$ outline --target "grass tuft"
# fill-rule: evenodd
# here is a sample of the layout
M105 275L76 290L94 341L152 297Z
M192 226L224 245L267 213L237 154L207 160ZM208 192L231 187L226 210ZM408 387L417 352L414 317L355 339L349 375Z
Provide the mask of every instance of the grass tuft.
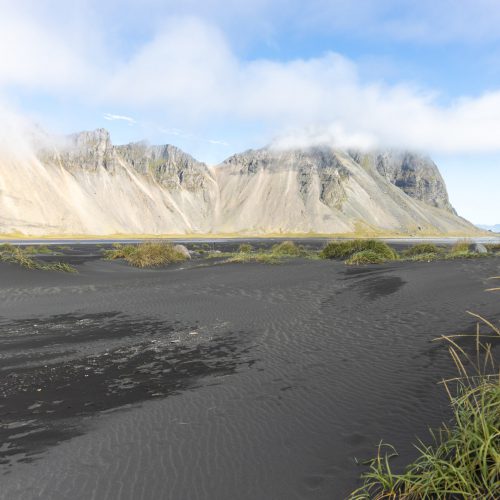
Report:
M451 252L453 254L463 254L469 251L471 243L468 239L461 239L456 242L452 247Z
M225 258L224 263L246 263L250 262L269 263L279 263L288 258L300 257L309 258L313 258L318 254L307 250L304 247L296 245L293 241L285 241L274 245L268 250L260 249L254 250L249 244L241 244L237 252L229 252L213 254L208 257L213 258Z
M124 259L132 266L140 268L148 268L161 267L173 263L181 262L186 260L186 256L174 248L173 244L166 242L150 241L146 241L136 245L127 245L117 244L113 245L113 249L108 250L104 252L104 258L109 260Z
M445 255L441 253L420 253L422 254L418 254L411 256L404 256L405 260L424 262L429 262L438 260L446 258L445 257Z
M254 253L237 253L233 254L227 258L224 262L229 263L247 263L251 262L266 263L274 264L278 263L282 261L281 257L272 253L260 252Z
M327 259L347 259L346 263L362 263L361 260L366 259L370 259L375 260L379 263L389 260L394 260L398 259L398 254L388 245L385 242L377 240L348 240L350 241L332 242L328 243L320 253L320 257ZM356 259L350 259L356 254L369 251ZM377 258L373 255L377 253Z
M448 345L450 355L458 371L456 378L442 382L447 392L453 413L452 425L444 425L436 432L432 432L432 444L427 445L420 441L416 447L420 456L401 473L396 475L391 468L390 459L398 454L392 446L380 442L376 457L369 462L369 470L362 475L364 484L350 495L350 500L413 499L479 499L492 500L500 498L500 371L493 357L492 341L500 341L500 329L491 322L475 314L469 313L479 319L475 334L467 336L474 339L476 347L474 354L468 354L460 344L464 336L441 337ZM481 327L488 327L488 335L480 334Z
M496 252L500 252L500 243L496 243L492 244L486 244L485 246L489 252L496 253Z
M112 249L104 250L103 255L106 260L127 259L130 255L136 251L136 245L116 243L112 245Z
M54 253L53 251L49 249L46 245L39 245L35 246L29 246L23 247L23 249L26 253L31 255L44 254L50 254Z
M286 241L273 245L270 252L276 256L296 256L294 257L300 256L305 253L303 248L297 245L292 241Z
M388 260L384 256L377 252L372 250L364 250L354 254L344 262L348 265L353 265L374 264L378 264L386 262Z
M44 264L41 269L44 270L48 270L64 272L69 273L76 273L78 272L75 267L67 263L61 262L56 262L54 263L48 264Z
M51 263L44 263L32 257L33 253L40 253L38 252L34 252L29 247L25 248L8 244L0 245L0 262L6 262L16 264L26 269L36 270L55 271L71 273L77 273L77 270L72 266L66 263L57 262Z
M249 254L253 249L252 245L245 243L239 245L238 250L239 253Z
M450 253L446 254L445 255L445 259L449 260L460 259L469 259L484 258L490 256L486 253L483 253L483 254L466 250L462 251L451 251Z
M439 254L443 251L434 244L430 243L421 243L413 246L403 252L404 256L412 257L427 254Z

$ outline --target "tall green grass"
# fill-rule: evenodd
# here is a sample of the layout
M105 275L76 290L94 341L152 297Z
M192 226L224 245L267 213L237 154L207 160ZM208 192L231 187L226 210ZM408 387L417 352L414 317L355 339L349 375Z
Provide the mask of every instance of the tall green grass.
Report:
M326 259L347 259L347 263L351 264L368 263L380 263L389 260L396 260L398 256L397 252L384 242L377 240L349 240L347 241L331 242L326 245L320 253L320 257ZM357 253L363 253L356 257L355 256Z
M108 260L125 259L136 251L136 245L118 243L114 243L111 249L105 250L103 251L104 258Z
M296 245L293 241L285 241L280 243L273 245L271 249L271 253L276 256L286 256L297 257L302 255L305 253L304 249L300 246Z
M132 266L140 268L148 268L161 267L173 263L181 262L186 260L186 256L181 252L175 249L171 243L159 241L146 241L136 245L132 245L114 244L113 248L104 252L104 257L109 260L120 259L124 259Z
M469 252L470 247L471 243L468 239L461 239L456 242L452 247L451 253L460 253Z
M347 259L345 262L348 265L378 264L386 262L387 258L382 254L373 250L364 250L357 252Z
M238 252L241 253L249 254L253 249L252 245L245 243L241 243L238 248Z
M391 445L380 443L376 457L370 462L368 471L362 475L364 485L350 495L351 500L380 499L443 499L498 500L500 496L500 372L493 353L493 342L500 342L500 329L493 323L478 315L470 313L478 320L475 333L470 335L445 336L438 339L447 343L450 355L457 369L457 377L441 381L448 395L453 415L451 424L442 426L437 432L432 432L432 444L420 442L416 447L420 456L399 475L393 471L390 462L397 453ZM463 342L470 338L474 341L475 347L473 354L469 353ZM488 328L487 334L481 333L481 328ZM499 291L496 286L488 291Z
M16 264L26 269L34 270L57 271L71 273L77 273L76 268L66 263L61 262L45 263L33 258L32 255L40 252L33 251L32 247L25 248L8 244L0 245L0 261Z
M500 243L490 243L492 244L487 244L485 245L488 250L493 252L500 251Z
M238 248L238 252L232 253L227 253L223 255L227 259L223 262L230 263L247 263L252 262L276 264L282 262L284 259L292 257L300 257L306 253L302 247L298 246L292 241L286 241L273 245L269 250L261 249L254 250L252 246L247 244L243 244Z
M32 255L43 254L53 254L54 252L49 248L45 245L39 245L35 246L29 246L23 247L25 253Z
M281 256L268 252L259 251L248 253L240 252L232 254L225 255L224 263L248 263L252 262L272 264L276 264L281 262L284 260Z
M489 254L481 254L470 250L470 242L467 240L458 240L451 248L447 249L439 247L432 243L418 243L403 251L399 254L384 241L370 239L372 240L359 240L333 241L329 243L323 248L319 254L319 258L330 259L343 259L347 265L378 264L385 262L397 260L422 261L430 262L436 260L470 259L479 258L495 255L493 249L497 247L491 247Z
M444 251L432 243L421 243L412 246L406 250L402 254L405 256L410 257L422 255L435 254L439 254Z

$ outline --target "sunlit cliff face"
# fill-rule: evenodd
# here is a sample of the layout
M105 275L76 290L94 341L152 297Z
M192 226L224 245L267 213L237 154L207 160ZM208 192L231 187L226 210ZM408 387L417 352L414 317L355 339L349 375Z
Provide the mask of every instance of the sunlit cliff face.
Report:
M0 158L0 232L33 235L81 234L85 235L230 233L253 234L286 233L346 233L376 231L389 233L424 234L474 232L473 226L455 215L449 202L444 183L433 161L421 156L402 152L370 153L359 151L346 152L324 146L304 149L264 149L233 156L218 166L210 168L173 146L151 146L143 142L114 147L105 129L54 139L33 128L21 143L5 143Z

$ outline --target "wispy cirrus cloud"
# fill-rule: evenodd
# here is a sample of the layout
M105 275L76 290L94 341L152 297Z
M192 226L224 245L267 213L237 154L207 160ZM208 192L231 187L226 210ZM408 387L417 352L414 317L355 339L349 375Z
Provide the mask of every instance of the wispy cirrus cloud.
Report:
M225 146L229 146L229 143L223 140L206 139L197 135L193 133L187 132L177 128L169 128L159 127L157 130L163 134L173 136L180 138L198 142L203 142L215 145Z
M131 126L137 123L136 120L131 117L123 115L107 113L103 113L103 118L108 121L122 121L126 122Z
M211 144L217 145L228 146L229 146L229 143L225 141L221 140L208 139L207 141Z

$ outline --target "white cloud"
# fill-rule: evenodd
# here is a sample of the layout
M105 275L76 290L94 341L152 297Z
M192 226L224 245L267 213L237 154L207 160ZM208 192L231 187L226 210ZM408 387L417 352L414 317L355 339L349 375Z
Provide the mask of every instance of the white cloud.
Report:
M97 57L93 58L88 49L93 47L92 37L87 37L87 42L77 35L78 30L68 18L64 21L53 18L52 22L37 16L36 3L31 9L29 4L0 1L0 86L22 86L23 88L56 92L69 89L78 89L84 91L89 81L98 79Z
M191 137L191 135L186 133L179 129L175 128L158 128L159 132L160 132L167 135L174 135L174 136L187 138Z
M326 34L345 34L358 38L375 37L379 40L401 40L430 44L447 43L451 41L466 42L488 42L500 39L500 5L498 0L371 0L265 0L205 0L201 2L197 0L108 0L73 0L62 14L65 18L78 5L86 5L99 15L93 19L94 24L101 22L107 26L126 28L131 24L147 32L154 32L166 16L196 16L221 27L237 41L246 43L258 37L271 45L280 30L286 29L297 34L311 33ZM23 0L32 5L44 5L60 10L66 6L56 0Z
M17 160L25 160L39 148L49 148L56 145L60 146L62 142L61 138L49 134L44 130L32 119L18 112L2 100L0 95L0 154L2 159L9 158Z
M380 82L362 81L355 63L339 54L331 52L315 58L290 60L285 62L262 59L246 60L238 57L226 36L215 25L194 17L175 17L160 25L151 39L130 47L125 51L102 46L105 36L87 24L87 38L92 39L87 46L81 36L71 35L69 28L34 15L18 12L11 3L0 0L0 89L7 95L21 89L44 93L56 98L65 95L104 109L115 106L147 119L151 113L179 127L179 137L187 136L180 129L209 130L211 123L224 124L228 130L244 130L248 123L262 129L280 145L334 143L340 146L397 146L441 152L500 151L500 89L475 96L467 96L443 106L434 93L407 85L388 85ZM121 120L133 125L133 117L108 113L103 116L110 121ZM380 11L369 1L368 17L378 16ZM352 11L349 2L336 2L336 6ZM194 139L216 144L224 141L201 139L193 133ZM462 20L452 22L458 33Z
M193 118L205 118L208 112L216 113L229 104L228 94L234 91L232 78L237 72L237 61L219 30L197 19L183 18L170 20L153 40L143 46L127 61L120 65L103 86L102 98L131 104L138 107L153 108L159 107L169 111L186 114ZM229 79L226 84L226 75Z
M279 144L331 142L341 146L351 146L358 142L362 145L397 146L434 151L495 151L500 149L500 90L473 97L465 97L445 106L439 104L437 94L406 85L386 85L380 82L361 82L355 63L338 54L328 53L318 58L280 62L267 60L239 61L220 32L198 20L177 19L116 72L105 89L103 99L134 106L138 109L162 109L177 121L205 123L215 120L231 123L261 122L271 133L281 136Z
M225 141L221 140L208 139L202 138L192 133L187 132L180 129L174 128L164 128L160 127L158 130L163 134L168 135L172 135L180 138L189 140L197 142L204 142L209 143L215 145L220 145L226 146L230 145Z
M127 122L130 126L136 124L136 120L128 116L108 113L104 113L103 116L105 120L110 121L123 121Z
M208 139L208 142L211 144L225 146L229 146L229 143L225 142L227 141L220 140Z

